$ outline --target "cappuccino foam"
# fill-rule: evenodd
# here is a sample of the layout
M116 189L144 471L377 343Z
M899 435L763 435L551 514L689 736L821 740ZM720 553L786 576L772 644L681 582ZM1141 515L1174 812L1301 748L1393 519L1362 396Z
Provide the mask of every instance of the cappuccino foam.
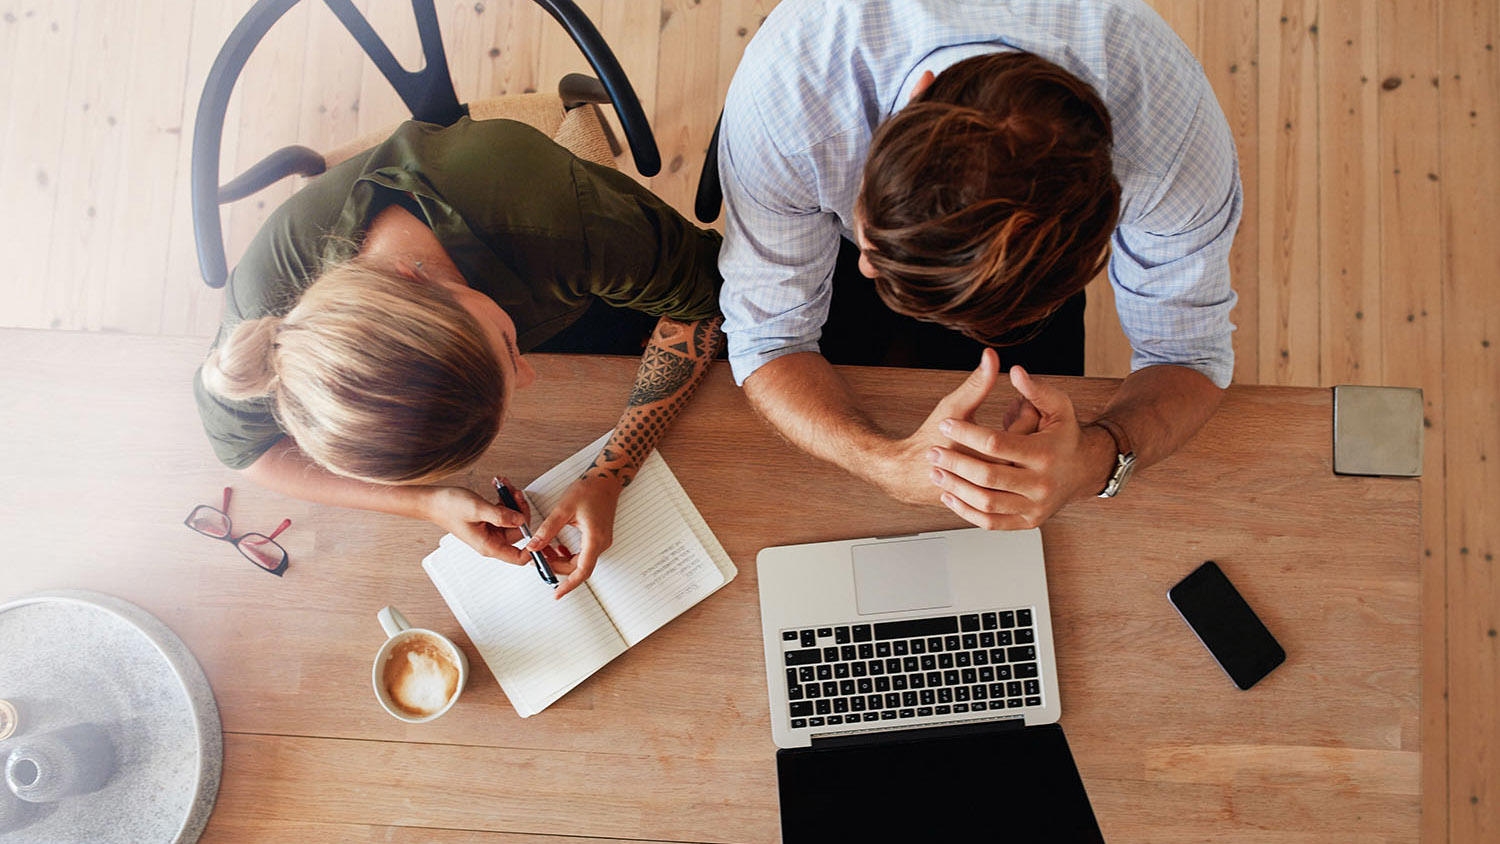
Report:
M413 717L423 717L431 715L442 709L455 694L459 680L459 669L445 647L425 636L414 635L394 645L383 669L382 678L392 704L403 713Z

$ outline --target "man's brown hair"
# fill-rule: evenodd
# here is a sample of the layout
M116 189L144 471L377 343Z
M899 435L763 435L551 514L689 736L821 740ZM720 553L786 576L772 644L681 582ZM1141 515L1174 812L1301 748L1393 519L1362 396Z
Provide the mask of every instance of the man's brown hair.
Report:
M1053 63L1027 52L1008 52L965 59L940 74L924 92L876 131L865 168L859 204L866 247L863 254L878 273L874 283L882 300L896 312L947 326L981 342L1003 345L1025 339L1015 329L1036 326L1101 271L1118 214L1120 189L1112 170L1110 117L1101 99L1087 83Z

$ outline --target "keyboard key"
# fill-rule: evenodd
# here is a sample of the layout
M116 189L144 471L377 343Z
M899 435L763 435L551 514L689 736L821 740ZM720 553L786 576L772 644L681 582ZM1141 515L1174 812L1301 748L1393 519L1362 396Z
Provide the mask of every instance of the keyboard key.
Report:
M788 685L796 685L798 681L797 678L797 673L798 669L794 668L788 668L786 671L786 677Z
M899 710L899 718L910 718L915 717L915 711L911 708L907 708Z
M1006 684L1007 695L1013 697L1022 695L1022 684L1018 681L1011 681Z
M891 683L889 677L882 676L875 678L874 683L876 692L887 692L891 690Z
M1008 698L1006 701L1006 708L1019 708L1023 705L1022 698Z
M797 717L805 717L813 714L813 703L806 701L794 702L789 705L789 711L792 716Z
M1029 679L1024 682L1024 694L1030 696L1040 695L1039 681L1035 679Z
M816 672L817 680L823 681L832 679L832 669L830 665L825 664L817 665Z
M916 706L918 702L918 693L914 691L907 691L902 693L901 701L903 706Z
M831 711L831 701L825 698L815 701L815 710L818 715L828 715Z
M867 663L869 674L873 676L883 675L885 672L883 660L872 660Z
M816 683L811 683L803 687L805 696L810 699L821 698L821 691L820 686Z
M977 712L986 711L987 707L987 701L974 701L971 705L972 711Z
M929 687L937 687L942 685L942 675L936 671L930 671L925 674L926 684Z
M898 640L890 644L891 649L891 653L897 656L906 656L909 652L908 643L904 640ZM888 643L882 642L877 645L877 653L880 653L879 649L885 646ZM881 653L881 657L887 654Z
M884 697L885 709L893 709L900 706L900 695L894 692L889 692Z
M907 679L905 675L898 675L891 676L891 686L893 690L902 691L907 688Z
M828 638L833 635L833 631L831 627L824 627L822 628L818 628L816 632L818 637L823 638Z
M976 669L971 668L961 669L961 682L965 684L973 684L978 682Z
M953 694L952 689L946 688L940 688L937 692L937 700L939 704L951 704L953 701Z
M942 616L933 618L909 619L877 623L874 627L875 639L904 639L920 636L929 636L957 632L957 619L951 616Z
M1001 629L1006 629L1015 627L1015 616L1014 612L1008 611L1003 611L999 613L999 625Z
M997 648L989 651L989 656L991 661L996 664L1002 664L1006 662L1005 653L1004 648Z
M931 637L926 640L926 646L929 653L938 653L942 651L942 647L943 641L941 637Z
M944 685L949 686L954 686L959 684L960 680L960 675L957 669L951 669L943 672L943 677Z
M1011 666L1005 665L995 666L995 676L997 680L1009 680L1012 676L1012 670Z
M856 689L855 686L855 681L850 679L840 681L839 686L839 694L844 695L854 694Z
M788 651L784 653L785 663L788 666L798 666L818 663L822 661L821 651L817 649L813 648Z
M1026 706L1041 706L1041 699L1038 695L1033 697L1024 698L1024 702Z
M879 716L877 712L866 711L862 717L862 720L866 722L875 721Z
M802 718L791 719L791 727L795 729L804 728L807 726L807 719Z
M935 714L941 716L951 714L951 706L943 705L935 707Z
M871 625L866 624L852 626L852 632L853 640L857 643L871 641Z
M976 631L981 627L978 614L967 614L960 617L960 629L965 632Z
M937 669L937 658L931 654L924 654L920 659L920 669L926 671L931 671Z
M867 708L870 710L878 710L882 708L883 704L883 696L876 694L866 695Z
M875 646L874 656L884 658L892 656L892 650L891 643L886 641L877 642Z
M971 663L971 655L967 652L960 652L954 655L954 658L956 666L962 668L969 666Z
M822 683L822 695L825 697L832 697L838 693L838 684L833 681L826 681Z
M1015 631L1015 640L1017 644L1032 644L1035 640L1035 631L1031 628L1026 628Z
M805 648L813 647L816 643L814 630L809 629L800 631L800 645Z
M899 669L908 672L914 672L920 670L920 657L908 656L900 659L892 658L892 661L897 662Z
M958 651L961 647L961 638L957 635L949 635L944 638L944 648L948 651Z
M799 685L792 685L788 687L788 699L794 701L803 699L804 694L804 688Z
M927 717L933 715L933 708L929 706L927 707L919 707L916 712L918 717Z
M1015 676L1019 678L1029 678L1038 676L1038 669L1036 663L1022 663L1014 666Z
M902 669L902 658L891 657L885 660L885 667L888 674L899 673ZM913 659L910 656L905 659Z
M882 721L883 720L894 720L897 716L897 711L893 709L882 710L879 714Z
M970 687L971 695L974 700L984 700L988 698L987 686L981 684L977 684Z
M1005 687L1003 683L996 682L989 684L988 688L989 692L989 697L999 699L1005 697Z
M1033 625L1033 619L1032 610L1028 609L1023 609L1016 612L1016 620L1017 626L1024 627L1029 627Z
M809 682L815 680L815 672L813 666L804 666L798 669L797 668L798 674L799 682Z
M794 630L783 631L783 641L798 641L798 632Z
M873 691L873 685L870 678L862 678L856 681L856 686L858 693L867 694Z
M954 692L954 701L967 702L970 698L970 691L968 687L964 686L959 686L953 690Z
M978 650L973 653L973 663L978 666L988 665L989 661L988 651L984 650Z
M909 675L910 686L915 689L922 689L925 685L925 675L919 672Z
M859 658L867 660L875 657L874 649L870 643L864 643L857 646Z
M855 712L862 712L866 709L864 696L854 696L849 701L850 709Z
M824 725L824 718L820 717L815 717L808 719L808 727L820 727Z
M978 676L980 681L987 683L995 681L995 669L989 666L985 666L978 669Z
M996 612L987 612L982 614L981 618L982 622L982 629L987 631L996 629L998 621Z
M834 646L830 646L822 648L823 660L825 662L834 662L839 660L839 648Z
M943 653L938 656L938 667L942 669L946 669L954 667L954 654L948 653Z
M838 651L840 658L846 661L852 661L858 658L857 653L857 648L853 645L842 645Z
M979 634L979 643L982 648L991 648L995 646L996 642L996 634L992 632L986 632Z
M1007 649L1007 653L1008 661L1014 663L1024 661L1036 660L1036 650L1034 646L1030 645L1024 646L1016 646Z
M833 675L835 679L842 679L850 676L850 666L846 663L839 663L834 666Z
M978 647L977 634L970 633L962 635L962 647L966 650L972 650Z
M827 719L827 725L840 725L843 721L843 717L840 715L830 715Z
M862 677L867 676L867 669L865 663L861 662L854 662L850 668L852 676L857 677Z
M919 694L919 700L922 705L931 705L935 703L936 696L935 691L929 688L927 689L922 689Z
M913 654L922 654L926 652L926 648L925 639L913 639L910 643L910 652Z
M834 700L833 712L841 714L849 711L849 704L847 699L842 697Z
M968 704L964 703L962 704L956 704L952 707L955 714L966 713L970 710Z
M997 633L996 638L996 644L1001 647L1013 645L1013 632L1010 630L1002 630Z
M841 645L850 643L850 628L847 626L840 626L834 630L835 643Z

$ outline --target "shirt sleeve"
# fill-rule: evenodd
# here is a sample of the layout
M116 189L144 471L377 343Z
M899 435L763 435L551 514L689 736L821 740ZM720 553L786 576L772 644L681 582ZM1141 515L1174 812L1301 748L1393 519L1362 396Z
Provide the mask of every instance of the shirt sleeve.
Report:
M1113 236L1109 272L1119 319L1132 348L1131 371L1154 365L1171 364L1195 369L1221 388L1229 385L1234 367L1230 314L1237 298L1230 285L1229 253L1242 211L1242 194L1234 143L1222 113L1211 96L1201 99L1178 158L1145 210L1131 212L1131 220L1121 222Z
M816 350L831 301L831 279L838 252L840 232L836 217L818 203L814 164L808 155L782 155L751 98L731 92L720 129L719 170L726 217L725 243L718 260L725 281L720 301L724 313L730 363L736 382L742 384L757 368L782 355Z
M586 245L589 292L614 306L684 321L703 320L719 314L718 300L721 278L716 265L721 241L719 233L698 228L633 178L612 169L574 158L572 168L579 201L583 239Z

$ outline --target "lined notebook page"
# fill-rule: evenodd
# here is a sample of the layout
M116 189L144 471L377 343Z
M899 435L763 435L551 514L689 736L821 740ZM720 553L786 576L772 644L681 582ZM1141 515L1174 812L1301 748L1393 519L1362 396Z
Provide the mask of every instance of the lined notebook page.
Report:
M631 647L731 580L738 572L660 455L654 451L622 494L617 509L613 545L602 554L588 584L604 611ZM546 513L596 456L611 434L607 433L526 487L535 513ZM580 537L569 527L563 540L576 551Z
M578 589L560 600L553 600L551 589L539 579L533 566L516 566L484 557L450 534L443 537L438 549L424 559L423 566L519 714L524 718L541 711L628 648L589 589Z

